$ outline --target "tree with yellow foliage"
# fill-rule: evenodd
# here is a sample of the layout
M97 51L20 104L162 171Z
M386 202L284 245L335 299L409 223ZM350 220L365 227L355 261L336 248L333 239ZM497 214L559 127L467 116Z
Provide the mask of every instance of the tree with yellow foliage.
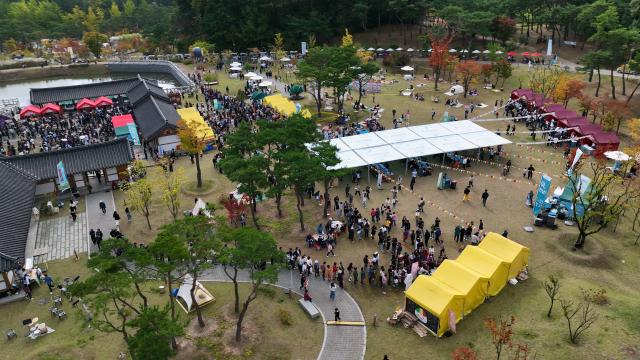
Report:
M569 101L573 98L578 98L582 96L582 91L586 86L585 82L578 79L573 76L566 74L561 74L558 80L557 85L553 93L553 97L555 101L562 102L565 107L567 106Z
M341 46L344 47L348 47L353 46L353 38L351 34L349 33L348 29L345 28L345 35L343 35L342 40Z
M204 135L198 135L196 131L188 126L186 124L182 119L178 123L178 130L177 134L180 140L182 150L183 150L195 158L195 162L197 171L197 186L198 188L202 187L202 177L199 159L200 159L200 154L204 149Z

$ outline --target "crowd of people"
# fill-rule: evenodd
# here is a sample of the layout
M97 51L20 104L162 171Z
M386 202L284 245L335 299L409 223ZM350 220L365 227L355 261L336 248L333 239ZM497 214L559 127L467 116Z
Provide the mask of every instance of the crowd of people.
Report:
M111 116L124 114L129 112L128 105L121 104L106 108L100 108L89 110L65 112L61 114L50 114L35 118L16 119L15 116L5 121L0 127L0 154L7 156L24 155L32 153L52 151L65 149L108 141L113 139L115 135L111 120Z

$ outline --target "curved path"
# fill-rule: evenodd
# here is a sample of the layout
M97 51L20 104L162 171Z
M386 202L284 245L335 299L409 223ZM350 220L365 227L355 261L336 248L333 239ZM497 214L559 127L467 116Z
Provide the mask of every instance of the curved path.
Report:
M345 326L327 325L327 320L333 320L334 309L337 307L340 311L341 321L351 321L364 322L364 318L358 305L352 297L343 289L337 289L335 302L329 299L329 283L313 276L309 277L309 293L313 298L313 302L320 312L324 322L324 337L322 347L318 356L317 360L333 360L337 359L352 360L360 360L364 358L366 347L366 326ZM301 296L299 288L300 284L299 276L296 271L282 270L278 276L278 280L274 285L285 289L289 289ZM217 266L205 272L198 280L205 281L231 282L225 274L221 266ZM242 282L249 282L248 272L240 271L237 278Z

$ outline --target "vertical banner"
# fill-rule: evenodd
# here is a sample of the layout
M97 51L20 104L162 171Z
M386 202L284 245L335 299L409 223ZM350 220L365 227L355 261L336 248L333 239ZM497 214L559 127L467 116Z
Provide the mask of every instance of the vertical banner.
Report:
M568 175L571 176L573 172L573 170L576 164L577 164L583 153L583 151L579 148L578 147L575 154L571 165L567 172Z
M60 191L64 192L65 191L71 188L67 178L63 162L61 160L57 165L57 172L58 184Z
M548 39L547 50L546 56L547 55L549 57L553 56L552 55L552 39Z
M540 182L536 197L534 206L533 211L534 216L537 216L542 209L551 185L551 177L545 174L543 174Z
M305 42L301 42L301 51L302 55L306 55L307 51L307 43Z

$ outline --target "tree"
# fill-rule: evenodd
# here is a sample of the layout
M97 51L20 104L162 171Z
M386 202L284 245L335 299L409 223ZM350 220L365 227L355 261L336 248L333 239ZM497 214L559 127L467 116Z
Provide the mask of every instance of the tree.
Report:
M344 47L353 47L354 43L353 42L353 36L349 33L348 29L345 29L345 32L341 39L341 46Z
M499 59L493 66L493 71L496 75L496 87L499 80L502 79L502 83L500 87L501 91L504 87L505 81L512 76L513 69L511 63L510 63L504 59Z
M478 358L476 352L471 349L467 347L461 347L457 348L453 351L452 356L453 360L478 360Z
M516 23L513 19L503 16L496 16L491 24L490 29L494 37L502 42L503 45L505 45L507 40L516 33Z
M164 225L162 228L162 235L158 237L166 244L170 245L175 250L170 254L165 254L168 256L175 254L182 256L186 254L187 258L183 258L184 273L190 276L192 285L190 291L192 302L196 312L199 326L204 327L205 323L195 295L199 276L207 269L212 266L211 262L213 255L214 249L218 248L219 241L216 238L214 228L210 219L204 216L193 216L180 219L171 224ZM162 251L163 247L159 247L158 251ZM168 246L163 249L170 248Z
M169 165L164 164L161 175L154 178L155 180L155 187L160 194L163 202L171 214L174 220L176 220L181 208L180 188L182 186L184 175L182 169L178 169L174 172L170 172L165 166Z
M183 327L174 320L168 316L169 309L167 307L161 308L155 306L144 309L137 318L131 320L129 324L137 329L136 333L128 339L128 347L133 359L140 360L166 360L173 356L175 352L171 345L170 341L176 337L182 335L184 331Z
M563 103L565 107L567 106L569 101L573 98L579 98L582 94L582 90L587 86L584 82L578 79L566 74L562 74L554 91L553 96L554 100L559 101Z
M554 93L560 81L563 72L559 69L546 67L538 67L533 71L529 72L529 87L534 91L542 94L547 97Z
M545 291L548 296L550 300L550 306L546 317L551 318L551 314L560 286L560 280L553 275L549 275L548 280L545 280L543 284Z
M493 318L487 317L484 321L485 326L489 331L491 335L491 340L495 350L497 356L496 360L499 360L504 347L512 348L513 344L512 341L513 331L512 327L515 322L515 317L511 316L509 320L501 319L497 323Z
M464 98L466 98L469 91L469 87L470 83L476 79L480 75L482 71L482 66L477 62L473 60L469 60L458 63L456 67L456 71L462 78L463 85L464 89Z
M432 68L434 73L434 89L438 91L438 82L442 74L450 61L449 49L449 45L452 39L447 36L443 36L438 32L433 29L429 34L429 42L430 40L432 50L428 60L429 64Z
M637 52L635 56L629 63L629 70L635 72L640 73L640 52ZM628 97L625 104L629 104L634 95L640 86L640 80L639 80L629 96Z
M609 52L601 50L597 50L587 53L582 59L586 66L593 71L594 68L597 71L598 79L595 95L598 98L601 85L601 74L600 69L606 65L607 60L609 57Z
M231 133L227 136L225 149L223 150L224 156L220 165L225 175L231 180L239 183L238 190L242 193L247 194L250 200L250 208L253 222L256 228L260 228L256 217L257 207L257 198L262 195L262 189L266 188L268 180L265 176L269 163L263 152L260 140L256 132L254 132L249 122L242 122L235 132Z
M367 85L373 77L379 70L377 63L373 62L365 62L360 56L361 64L355 67L352 76L356 81L358 85L358 104L362 103L361 102L362 96L365 90Z
M324 191L323 217L326 218L329 213L330 195L329 193L330 183L336 178L347 174L348 169L336 169L335 167L341 162L337 155L338 148L327 141L315 143L313 151L319 159L322 169L319 177L323 181Z
M625 120L631 117L633 113L629 107L626 102L619 101L611 99L606 102L606 107L607 111L605 115L610 114L612 122L611 130L615 125L616 134L619 134L620 127Z
M129 251L139 253L140 248L134 249L128 241L124 239L113 238L103 242L99 251L87 263L87 267L97 270L83 281L72 284L67 291L75 297L82 298L84 303L88 306L89 320L94 328L103 332L120 332L126 342L129 338L130 326L129 320L138 316L148 307L146 297L142 293L141 288L138 282L142 281L138 271L132 269L140 269L144 267L137 264L135 260L137 255L129 256ZM114 256L117 252L121 256Z
M138 213L146 218L148 229L151 230L151 226L149 217L150 215L150 206L153 196L153 188L149 180L142 178L136 181L125 183L124 188L125 191L127 204L129 204L130 210Z
M204 149L205 141L205 134L199 135L195 129L187 125L185 121L179 119L178 124L178 130L177 134L181 144L181 148L195 158L197 183L198 188L202 187L202 177L200 165L200 155Z
M107 36L103 34L96 31L90 31L84 33L82 39L85 44L89 49L97 58L101 58L100 57L102 50L102 44L108 41Z
M591 181L587 183L582 180L581 176L577 176L580 166L577 167L574 175L570 176L568 184L574 191L572 199L572 214L579 233L573 248L578 249L583 247L588 237L601 231L613 220L621 216L629 201L638 198L640 194L631 187L632 180L612 173L603 162L599 161L590 163L590 169ZM625 173L629 163L623 163L620 172Z
M175 303L173 296L173 286L180 283L186 273L186 269L185 264L189 256L188 249L180 239L173 234L173 229L162 227L154 240L148 245L148 250L155 260L154 267L157 271L158 277L163 279L164 283L168 290L168 299L170 310L171 320L176 320ZM172 339L172 348L176 350L177 346L174 336Z
M562 299L560 299L560 307L561 305L563 315L567 321L570 342L577 345L579 338L583 332L589 329L597 319L598 317L593 308L593 303L589 301L584 301L576 306L573 301ZM579 316L575 318L577 314Z
M305 57L298 65L298 77L304 80L308 86L316 104L318 117L321 117L322 102L323 104L322 93L322 87L326 85L329 75L327 70L332 52L331 48L325 47L311 47Z
M259 288L264 284L276 281L283 256L274 238L268 233L252 228L245 228L234 229L222 236L225 245L220 251L219 259L224 267L225 274L234 282L235 296L235 310L238 315L236 326L236 341L240 343L242 336L242 324L250 304L257 298ZM237 273L242 268L248 271L251 284L250 292L240 307L240 298L238 290Z
M326 85L333 89L333 94L337 102L338 108L338 112L342 111L344 102L344 97L349 85L353 79L353 69L360 66L360 59L357 57L355 48L351 46L346 47L332 48L330 60L326 67L327 77Z

